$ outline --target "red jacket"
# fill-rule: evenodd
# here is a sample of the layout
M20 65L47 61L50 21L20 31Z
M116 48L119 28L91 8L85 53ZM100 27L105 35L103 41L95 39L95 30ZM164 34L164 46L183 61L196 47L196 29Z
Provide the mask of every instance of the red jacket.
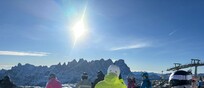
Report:
M46 85L46 88L62 88L62 86L60 82L55 78L51 78L53 79L50 79Z
M131 80L133 79L128 79L128 88L135 88L138 87L134 84L136 84L135 79Z

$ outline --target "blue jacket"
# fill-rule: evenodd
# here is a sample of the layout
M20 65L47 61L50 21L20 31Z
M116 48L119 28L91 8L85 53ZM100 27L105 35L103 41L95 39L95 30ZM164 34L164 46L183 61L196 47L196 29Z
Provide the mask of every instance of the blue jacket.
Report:
M151 83L149 79L144 79L141 84L141 87L139 88L152 88L152 87Z

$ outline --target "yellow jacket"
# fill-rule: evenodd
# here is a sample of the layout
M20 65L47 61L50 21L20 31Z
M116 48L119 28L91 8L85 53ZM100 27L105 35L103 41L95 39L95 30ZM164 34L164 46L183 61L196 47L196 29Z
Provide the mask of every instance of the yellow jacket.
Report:
M100 81L100 82L96 84L95 88L127 88L127 86L121 82L122 81L118 79L120 78L116 77L118 76L112 73L111 73L107 75L106 75L103 81Z

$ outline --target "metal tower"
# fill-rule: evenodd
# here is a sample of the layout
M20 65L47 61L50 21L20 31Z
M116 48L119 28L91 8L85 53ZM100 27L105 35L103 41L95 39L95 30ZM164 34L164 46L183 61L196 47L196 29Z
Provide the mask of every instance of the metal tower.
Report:
M197 67L200 66L204 66L204 61L202 64L199 59L191 59L191 63L190 64L186 64L182 65L179 63L174 63L175 67L173 67L166 70L168 71L172 71L170 70L175 71L181 69L192 67L195 67L195 69L194 75L197 79Z

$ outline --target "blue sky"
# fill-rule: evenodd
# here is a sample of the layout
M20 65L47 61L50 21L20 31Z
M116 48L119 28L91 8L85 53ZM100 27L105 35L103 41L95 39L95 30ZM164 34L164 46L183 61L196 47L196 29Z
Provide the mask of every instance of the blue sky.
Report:
M114 60L120 59L124 59L128 66L134 71L148 71L159 72L173 66L173 63L178 62L185 64L186 63L190 63L190 59L197 58L203 61L204 43L204 10L204 1L200 0L126 0L128 1L120 0L19 0L1 0L0 4L0 68L7 69L18 63L28 63L36 65L49 65L71 61L75 59L83 58L89 61L96 60L101 58L108 59L110 58ZM83 21L86 31L81 37L77 39L76 43L74 44L75 39L73 36L73 27L82 17L84 13ZM203 67L199 67L199 71L204 73Z

